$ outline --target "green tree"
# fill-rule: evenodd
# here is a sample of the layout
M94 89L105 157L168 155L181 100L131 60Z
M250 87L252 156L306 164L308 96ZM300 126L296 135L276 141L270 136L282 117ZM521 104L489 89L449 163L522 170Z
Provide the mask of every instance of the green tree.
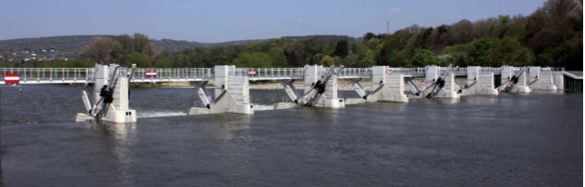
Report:
M129 54L128 57L128 63L131 64L135 64L139 67L152 67L150 59L144 54L135 52L136 53Z
M469 60L469 61L468 65L479 66L489 66L490 62L490 50L493 45L493 40L487 39L480 39L471 43L471 45L468 52Z
M533 54L514 38L506 37L502 39L495 39L494 42L495 45L492 48L490 56L490 61L488 65L493 66L509 65L518 66L523 66L530 65L534 59Z
M65 61L63 60L48 62L39 62L39 67L43 67L54 68L59 67L66 68L89 67L93 67L96 65L95 64L83 59L73 59Z
M243 52L245 53L241 53L234 61L233 64L239 67L245 67L264 68L268 68L273 67L272 62L272 60L269 54L260 52Z
M443 64L440 58L435 54L431 51L426 49L416 49L411 60L411 64L418 67L422 67L430 65L443 65Z
M120 64L124 65L128 64L128 55L134 53L141 53L147 56L150 61L154 61L157 56L161 53L161 50L150 40L148 36L136 32L133 36L126 35L112 36L111 38L116 41L120 44L121 48Z
M128 35L124 34L125 35L114 36L110 37L114 40L118 42L121 46L122 51L121 52L121 56L120 63L123 64L128 64L128 54L129 54L134 52L134 46L132 42L132 38Z
M327 55L323 57L320 62L320 65L322 65L326 67L329 67L336 64L336 59L328 55Z
M524 66L532 64L534 60L534 55L530 50L526 48L514 38L506 37L502 39L494 38L484 38L475 40L468 44L457 45L445 48L443 52L449 62L462 66L472 65L475 66L499 66L503 65Z
M171 68L172 66L172 56L168 55L161 55L155 59L154 64L153 66L159 68Z
M287 59L288 64L292 66L298 67L306 65L305 64L305 59L308 55L305 46L302 42L298 41L288 42L284 47L284 53Z
M274 67L286 67L287 65L287 61L286 57L282 48L278 47L272 47L268 53L271 59L271 66Z
M150 43L150 39L146 35L139 33L135 33L133 37L132 42L134 50L134 51L131 52L145 53Z
M347 40L341 40L337 42L333 55L338 56L342 58L346 57L349 53L349 45Z
M367 41L366 42L375 37L377 36L373 33L369 32L368 32L366 33L365 33L363 37L363 41Z
M350 67L357 67L359 63L359 58L358 54L353 53L350 53L344 58L339 57L335 57L336 61L338 65L342 65Z
M451 33L456 37L453 37L453 43L456 44L464 44L470 42L473 38L473 25L469 20L465 19L463 19L458 22L451 27Z
M575 38L572 40L566 41L558 47L556 49L554 53L553 52L554 56L557 60L558 66L566 67L567 69L576 70L583 70L583 44L582 39Z
M188 51L184 51L175 55L174 60L173 67L197 67L192 65L189 64L190 58L189 54L188 56Z
M83 56L94 62L98 64L102 64L121 63L121 61L123 54L122 46L116 41L110 38L103 38L94 41L89 44L83 51Z
M392 54L392 62L390 65L394 67L410 67L414 66L412 63L412 53L410 50L402 49L401 49Z
M458 44L460 45L456 45L447 47L443 50L443 54L446 56L446 60L449 62L453 63L457 66L465 67L468 66L469 56L468 58L469 46L471 45L463 44Z
M370 67L375 65L375 56L374 52L370 49L366 47L365 47L358 51L358 63L354 65L357 67Z

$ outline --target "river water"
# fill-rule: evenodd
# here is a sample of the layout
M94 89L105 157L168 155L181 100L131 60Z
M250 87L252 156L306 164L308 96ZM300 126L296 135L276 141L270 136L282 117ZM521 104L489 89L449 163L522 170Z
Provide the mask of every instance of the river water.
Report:
M580 186L582 182L583 95L579 94L533 93L526 95L502 94L496 97L482 96L464 97L457 101L441 100L412 100L408 103L372 103L348 106L340 110L311 108L260 111L250 116L233 114L190 116L184 115L197 99L193 89L132 89L131 107L137 109L140 116L136 124L112 125L73 122L75 113L83 111L80 95L82 88L67 86L25 86L21 94L17 88L0 88L2 182L7 186L404 186ZM256 103L268 104L283 101L287 97L282 90L266 91L252 90L252 100ZM356 97L350 92L343 92L344 97Z

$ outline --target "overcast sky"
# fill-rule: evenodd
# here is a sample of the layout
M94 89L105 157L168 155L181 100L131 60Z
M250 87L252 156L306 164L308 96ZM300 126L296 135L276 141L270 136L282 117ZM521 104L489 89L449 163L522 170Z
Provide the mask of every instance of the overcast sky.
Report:
M433 26L454 23L462 19L476 20L501 15L529 15L543 4L545 0L336 0L181 0L16 0L3 0L0 4L0 39L7 39L46 36L92 34L129 34L137 32L146 34L152 38L159 39L163 38L205 42L218 42L236 40L274 38L273 37L324 34L360 36L367 32L381 33L386 32L386 23L390 22L390 32L415 24L423 26Z

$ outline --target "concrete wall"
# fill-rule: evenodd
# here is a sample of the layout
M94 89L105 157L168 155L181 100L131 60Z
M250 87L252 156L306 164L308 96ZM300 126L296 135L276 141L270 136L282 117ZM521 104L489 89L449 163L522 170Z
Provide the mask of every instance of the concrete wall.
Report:
M564 84L565 80L564 82L564 76L562 72L554 72L553 74L554 84L557 88L557 90L564 90L565 88L564 86L565 82Z

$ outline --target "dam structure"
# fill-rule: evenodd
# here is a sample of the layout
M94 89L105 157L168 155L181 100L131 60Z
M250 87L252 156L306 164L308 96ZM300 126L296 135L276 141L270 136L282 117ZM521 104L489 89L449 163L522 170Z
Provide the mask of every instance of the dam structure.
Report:
M514 67L510 66L494 67L469 66L465 67L447 67L431 66L416 68L404 68L384 66L375 66L368 68L346 68L342 66L325 67L318 65L310 65L294 68L241 68L231 65L221 65L210 68L149 68L123 67L115 65L97 65L93 68L0 68L0 85L57 84L93 84L92 100L84 90L80 95L85 111L77 114L76 121L94 120L115 123L136 123L136 111L129 107L130 83L191 82L197 86L193 94L197 96L203 105L190 107L189 114L217 114L221 113L254 114L254 105L250 100L250 81L279 81L290 102L279 103L276 108L287 108L300 106L311 107L342 108L349 104L365 102L390 102L407 103L411 99L457 99L463 96L478 95L488 95L497 96L500 92L521 93L528 93L534 90L546 90L551 91L564 90L565 79L575 79L582 80L582 76L566 71L562 68L538 67ZM353 89L359 97L350 103L338 95L339 79L350 83ZM205 88L208 83L213 83L213 95L209 94ZM294 82L303 80L302 88L296 88ZM465 79L464 84L455 82L456 77ZM366 87L361 83L365 80L371 81L371 85Z

